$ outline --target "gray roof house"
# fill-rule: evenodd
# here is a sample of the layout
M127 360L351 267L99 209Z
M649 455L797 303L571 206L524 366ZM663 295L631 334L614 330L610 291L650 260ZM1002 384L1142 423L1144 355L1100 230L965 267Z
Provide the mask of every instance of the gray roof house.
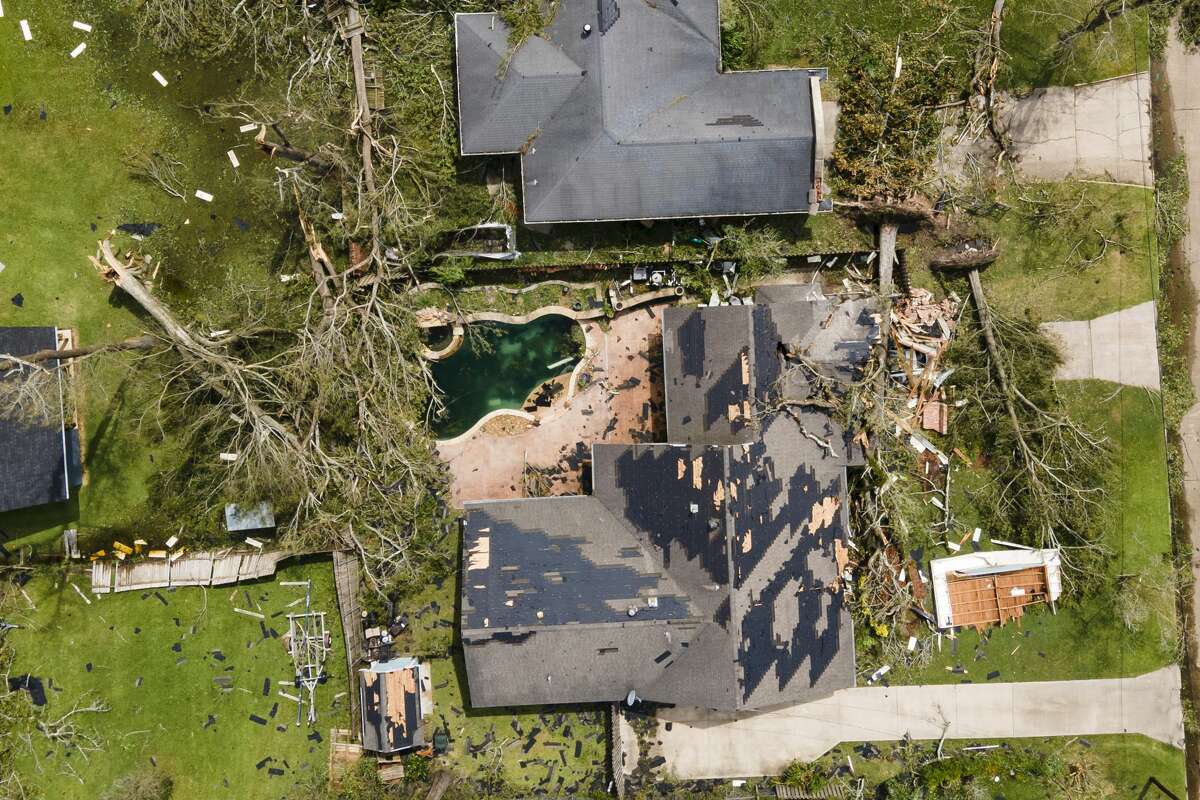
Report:
M823 166L825 155L820 86L825 69L793 69L721 73L717 0L651 3L640 0L562 0L544 36L530 37L510 53L507 27L497 13L462 13L455 17L460 146L463 155L520 153L525 223L632 220L813 212L830 207L824 195Z
M837 565L848 535L847 467L862 465L863 452L833 418L809 405L773 412L777 399L805 399L819 380L806 370L790 369L784 353L799 353L826 378L851 377L867 358L876 322L864 302L820 298L726 307L668 309L662 317L668 444L593 445L591 495L467 503L464 527L461 631L471 704L478 707L623 700L631 691L647 701L729 710L761 709L815 699L855 684L853 632Z
M56 408L52 408L53 418L47 421L0 414L0 512L66 501L80 482L79 449L77 431L64 426L60 385ZM58 330L53 327L0 327L0 353L18 357L44 350L55 350L58 346ZM20 380L18 369L7 373L0 372L0 381Z

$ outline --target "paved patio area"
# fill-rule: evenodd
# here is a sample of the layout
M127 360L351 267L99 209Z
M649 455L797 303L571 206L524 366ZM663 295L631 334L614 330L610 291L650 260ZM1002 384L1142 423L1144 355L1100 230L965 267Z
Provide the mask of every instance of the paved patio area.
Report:
M947 738L1009 738L1136 733L1182 748L1184 740L1179 667L1174 665L1135 678L1048 682L987 683L886 687L862 687L840 691L825 700L738 718L697 709L660 709L658 731L650 755L665 757L664 769L680 779L729 778L779 774L793 759L814 760L841 742L941 738L944 728Z
M652 440L654 430L662 432L661 347L661 305L630 311L611 320L607 331L597 322L583 322L592 359L582 372L591 375L591 384L576 395L534 415L533 423L508 417L497 418L473 432L438 445L438 452L447 463L452 475L452 497L456 506L476 500L524 497L522 477L525 465L557 469L550 490L552 494L572 494L581 491L579 460L589 458L592 442L624 443Z

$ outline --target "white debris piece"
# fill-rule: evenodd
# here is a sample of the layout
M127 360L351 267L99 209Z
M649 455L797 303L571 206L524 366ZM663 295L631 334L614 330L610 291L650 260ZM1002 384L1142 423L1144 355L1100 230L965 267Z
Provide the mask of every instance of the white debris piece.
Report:
M251 132L257 130L260 126L256 123L248 123L241 126L240 125L239 132L244 133Z
M227 150L227 156L230 161L232 165L235 169L239 167L240 163L238 158L236 154L233 150Z
M173 535L165 541L165 547L169 549L174 547L177 542L179 541L178 536Z
M18 21L25 41L32 41L32 35L28 21L24 19Z
M961 546L955 542L951 542L947 541L946 544L947 548L953 552L957 552L961 550Z
M4 15L3 5L2 0L0 0L0 17L1 19Z
M244 540L247 544L261 550L263 546L263 542L260 541L251 537L248 537Z
M90 33L93 29L92 25L87 23L76 20L72 22L72 27L79 30Z
M334 212L330 215L333 220L340 220L344 219L344 214L341 212Z
M980 542L981 536L981 529L977 527L973 530L972 538L972 542L976 543Z
M70 57L73 59L77 57L85 51L86 47L86 43L80 42L70 53Z
M918 641L917 636L910 636L908 642L907 648L908 652L914 652Z
M0 261L0 274L4 271L6 267L4 263Z
M152 72L152 76L162 87L166 87L168 83L167 79L158 71L156 70Z
M227 462L232 462L236 461L238 457L237 453L222 452L219 455L220 460Z
M214 330L210 332L210 338L216 338L227 335L232 332L230 329L223 329L219 330Z
M884 665L874 672L869 679L867 684L871 684L878 680L890 671L890 665Z
M195 197L205 202L213 202L213 195L207 192L200 189L195 190Z

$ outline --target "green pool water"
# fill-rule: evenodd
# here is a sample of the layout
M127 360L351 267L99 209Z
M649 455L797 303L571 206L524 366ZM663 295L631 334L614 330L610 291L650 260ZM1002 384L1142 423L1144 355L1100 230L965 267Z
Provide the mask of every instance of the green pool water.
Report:
M471 336L459 351L447 359L433 364L433 374L444 395L446 413L434 423L434 433L440 438L449 438L463 433L484 415L498 409L520 409L525 400L542 382L571 371L578 359L550 369L550 365L577 354L578 338L572 335L579 325L568 318L556 314L543 317L523 325L488 325L484 328L478 345Z

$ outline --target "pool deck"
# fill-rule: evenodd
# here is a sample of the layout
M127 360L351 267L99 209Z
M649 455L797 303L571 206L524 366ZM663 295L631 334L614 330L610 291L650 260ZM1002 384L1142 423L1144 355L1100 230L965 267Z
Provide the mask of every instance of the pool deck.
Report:
M661 305L625 313L611 320L607 332L596 322L582 322L593 362L581 371L591 374L591 383L569 400L563 400L548 409L538 409L534 425L486 425L458 438L438 444L438 452L451 469L452 497L456 507L473 500L523 498L522 475L525 463L539 468L558 467L558 473L552 480L551 494L573 494L581 491L578 453L590 458L590 447L593 442L624 443L651 440L651 430L662 427L662 396L660 367L651 377L651 353L657 363L661 353ZM507 436L484 432L506 427L516 431ZM634 378L638 385L617 390Z

